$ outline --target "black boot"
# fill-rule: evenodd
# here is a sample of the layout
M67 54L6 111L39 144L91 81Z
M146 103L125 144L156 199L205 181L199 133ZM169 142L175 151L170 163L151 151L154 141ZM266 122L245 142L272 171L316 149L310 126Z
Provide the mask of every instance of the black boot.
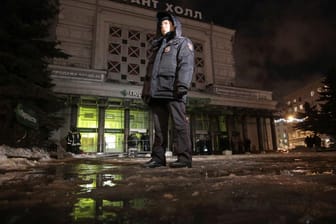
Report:
M169 166L171 168L184 168L186 167L191 168L192 166L192 165L191 161L187 161L177 160L177 161L170 163Z
M154 168L159 167L166 166L166 163L164 162L159 162L153 159L149 160L151 161L146 162L143 166L146 168Z

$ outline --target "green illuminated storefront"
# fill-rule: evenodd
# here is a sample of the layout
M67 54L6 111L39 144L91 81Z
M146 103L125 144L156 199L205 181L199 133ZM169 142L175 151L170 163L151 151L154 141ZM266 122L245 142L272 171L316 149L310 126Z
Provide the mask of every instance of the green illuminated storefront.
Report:
M81 149L85 152L94 152L117 153L127 152L127 136L131 133L135 133L139 140L139 143L142 135L149 131L149 112L143 109L133 108L111 108L107 105L106 107L79 105L73 108L78 111L71 114L77 114L77 118L72 118L72 120L76 120L76 124L72 124L77 126L81 134ZM138 143L139 151L141 151L141 144Z
M153 132L152 123L149 110L144 106L140 100L135 100L135 106L130 105L119 99L120 105L116 107L110 102L114 100L105 100L103 104L99 104L100 100L96 99L93 105L86 104L84 100L76 100L71 109L72 122L71 126L77 126L82 136L81 143L81 149L87 153L94 153L98 152L107 153L127 153L129 148L127 139L130 134L135 133L140 143L137 146L138 152L144 151L142 147L141 139L142 135L147 134L153 137ZM217 153L210 149L221 150L222 138L228 138L227 123L227 116L223 114L214 116L210 113L198 109L193 111L189 111L188 115L191 121L192 139L195 153L202 153L207 143L208 153ZM170 130L169 134L172 134Z

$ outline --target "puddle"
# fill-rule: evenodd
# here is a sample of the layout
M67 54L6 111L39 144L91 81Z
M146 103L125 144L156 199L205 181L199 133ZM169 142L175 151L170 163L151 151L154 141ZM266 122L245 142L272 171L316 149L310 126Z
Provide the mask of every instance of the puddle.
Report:
M85 197L95 190L98 191L101 189L106 193L117 186L119 181L124 177L120 174L116 173L119 167L117 166L97 164L65 164L63 165L51 166L44 168L37 168L25 172L25 176L20 182L24 181L25 185L17 185L15 191L8 187L6 195L7 199L4 196L0 197L0 214L2 218L2 223L6 224L23 223L97 223L97 220L111 219L112 220L120 214L116 211L126 207L130 208L143 207L145 199L134 199L127 201L113 201L104 199L104 195L95 195L91 198ZM60 211L56 211L59 206L64 208ZM35 217L44 218L38 221ZM59 214L55 218L55 212ZM15 198L15 202L11 200ZM19 215L17 211L21 211Z
M83 223L84 220L87 223L97 223L97 221L109 220L109 223L114 223L115 221L122 220L126 222L128 216L124 213L129 213L133 210L141 209L146 206L147 200L142 198L127 200L112 201L103 199L83 198L79 198L77 203L75 203L73 211L71 215L73 219L74 223Z
M121 180L122 180L122 175L118 174L92 174L88 175L80 175L79 178L81 178L86 183L78 185L82 188L80 192L79 193L85 192L87 193L92 192L93 189L97 189L97 187L114 187L117 185L116 181Z
M125 165L118 162L118 166L107 164L97 164L103 162L84 161L49 166L15 174L16 181L1 186L0 197L0 211L1 223L8 224L46 223L51 224L81 224L126 223L133 224L156 223L183 223L187 224L200 223L274 223L274 214L278 218L286 218L282 223L302 223L297 221L307 215L307 208L314 208L314 212L316 223L335 223L335 208L334 204L336 192L335 167L335 157L326 157L318 160L313 156L308 158L283 158L279 157L263 158L256 157L241 159L230 159L195 161L192 169L144 169L135 163Z

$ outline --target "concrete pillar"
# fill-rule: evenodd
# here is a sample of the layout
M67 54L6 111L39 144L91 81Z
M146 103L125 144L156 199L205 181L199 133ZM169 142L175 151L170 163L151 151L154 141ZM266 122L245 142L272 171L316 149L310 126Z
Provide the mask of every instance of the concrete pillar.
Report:
M258 115L257 117L257 127L258 139L259 149L257 150L262 151L266 150L264 148L263 134L262 129L263 128L262 125L262 121L260 117Z
M98 148L97 146L98 152L104 152L105 150L105 140L104 136L105 122L105 111L107 104L107 98L102 98L98 99Z
M276 151L277 149L277 139L275 127L274 118L272 115L270 118L271 132L272 138L272 142L273 150Z
M227 115L226 118L227 129L229 144L229 150L233 151L232 150L231 140L232 138L232 132L233 128L232 121L232 115Z
M69 130L72 127L77 127L78 113L78 106L80 99L79 97L71 97L70 104L71 102L70 119L70 125Z
M242 116L242 122L241 120L242 124L242 139L243 137L242 141L244 142L244 140L248 138L247 129L247 118L244 114L244 116Z
M128 153L128 147L127 140L130 133L130 111L129 107L130 103L129 100L125 99L124 102L124 134L124 147L123 151Z
M149 140L150 148L152 149L153 142L154 130L154 125L152 112L150 109L149 114L149 134L150 138Z

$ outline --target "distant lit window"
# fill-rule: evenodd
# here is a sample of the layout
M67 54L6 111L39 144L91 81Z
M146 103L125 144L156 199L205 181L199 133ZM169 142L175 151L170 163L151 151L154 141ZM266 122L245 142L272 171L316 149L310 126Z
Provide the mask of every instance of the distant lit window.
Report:
M303 104L300 104L299 107L300 111L301 110L305 109L303 108Z
M319 87L317 90L317 92L321 93L322 91L322 87Z
M296 112L298 111L298 107L296 105L294 108L295 113Z
M310 92L311 97L313 97L315 94L315 92L313 91Z
M291 105L291 101L288 101L287 104L288 106Z
M293 99L293 103L296 103L297 100L295 99Z

